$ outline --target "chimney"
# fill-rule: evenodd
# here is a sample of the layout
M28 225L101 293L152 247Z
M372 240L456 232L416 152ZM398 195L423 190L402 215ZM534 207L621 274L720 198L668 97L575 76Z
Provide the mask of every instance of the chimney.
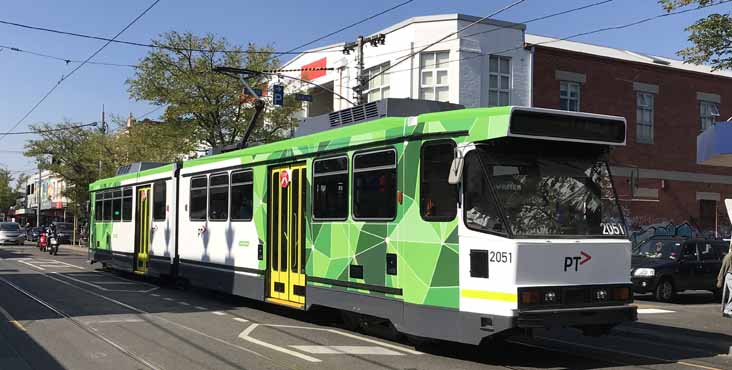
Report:
M126 127L129 128L132 126L134 119L132 114L130 111Z

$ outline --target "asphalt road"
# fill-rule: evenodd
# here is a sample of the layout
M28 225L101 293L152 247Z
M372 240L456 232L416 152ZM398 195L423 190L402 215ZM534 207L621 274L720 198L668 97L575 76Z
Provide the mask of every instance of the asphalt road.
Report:
M132 369L381 369L566 369L732 369L732 357L728 356L732 340L732 320L722 320L718 305L709 293L682 294L676 304L663 304L637 297L640 314L639 322L621 326L605 337L589 338L569 330L536 333L534 338L518 337L481 347L442 342L423 344L416 348L403 340L348 331L342 328L337 315L329 311L301 312L234 297L197 290L183 291L128 276L98 270L88 264L84 250L62 246L58 256L49 256L28 245L24 247L0 246L0 370L31 369L117 370Z

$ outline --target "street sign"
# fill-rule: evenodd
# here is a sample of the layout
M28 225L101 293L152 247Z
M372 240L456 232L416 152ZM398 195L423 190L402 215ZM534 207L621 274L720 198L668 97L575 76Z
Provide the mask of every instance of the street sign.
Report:
M272 86L273 90L273 104L276 105L283 106L284 104L284 86L282 85L274 85Z
M295 94L294 95L296 100L299 101L303 101L312 102L313 100L313 99L312 95L309 95L297 93Z

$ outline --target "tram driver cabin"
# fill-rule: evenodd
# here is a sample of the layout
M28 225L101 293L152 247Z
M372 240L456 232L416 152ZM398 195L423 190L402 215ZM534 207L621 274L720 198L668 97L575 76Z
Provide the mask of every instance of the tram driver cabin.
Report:
M490 335L555 326L579 328L589 335L603 334L619 323L637 319L630 289L630 245L607 162L608 152L625 144L626 122L620 117L523 107L465 108L445 103L396 99L387 99L305 120L296 138L245 148L178 163L140 166L92 184L93 223L90 249L92 262L142 275L171 277L197 286L303 310L319 305L340 310L347 318L385 323L408 335L476 344Z

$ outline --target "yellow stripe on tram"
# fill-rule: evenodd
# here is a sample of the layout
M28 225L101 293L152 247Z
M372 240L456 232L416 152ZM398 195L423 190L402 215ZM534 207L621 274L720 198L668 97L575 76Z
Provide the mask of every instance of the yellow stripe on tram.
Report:
M510 302L517 302L517 294L514 293L496 292L478 290L466 289L461 289L461 296L465 298L471 298L487 300L495 301Z

